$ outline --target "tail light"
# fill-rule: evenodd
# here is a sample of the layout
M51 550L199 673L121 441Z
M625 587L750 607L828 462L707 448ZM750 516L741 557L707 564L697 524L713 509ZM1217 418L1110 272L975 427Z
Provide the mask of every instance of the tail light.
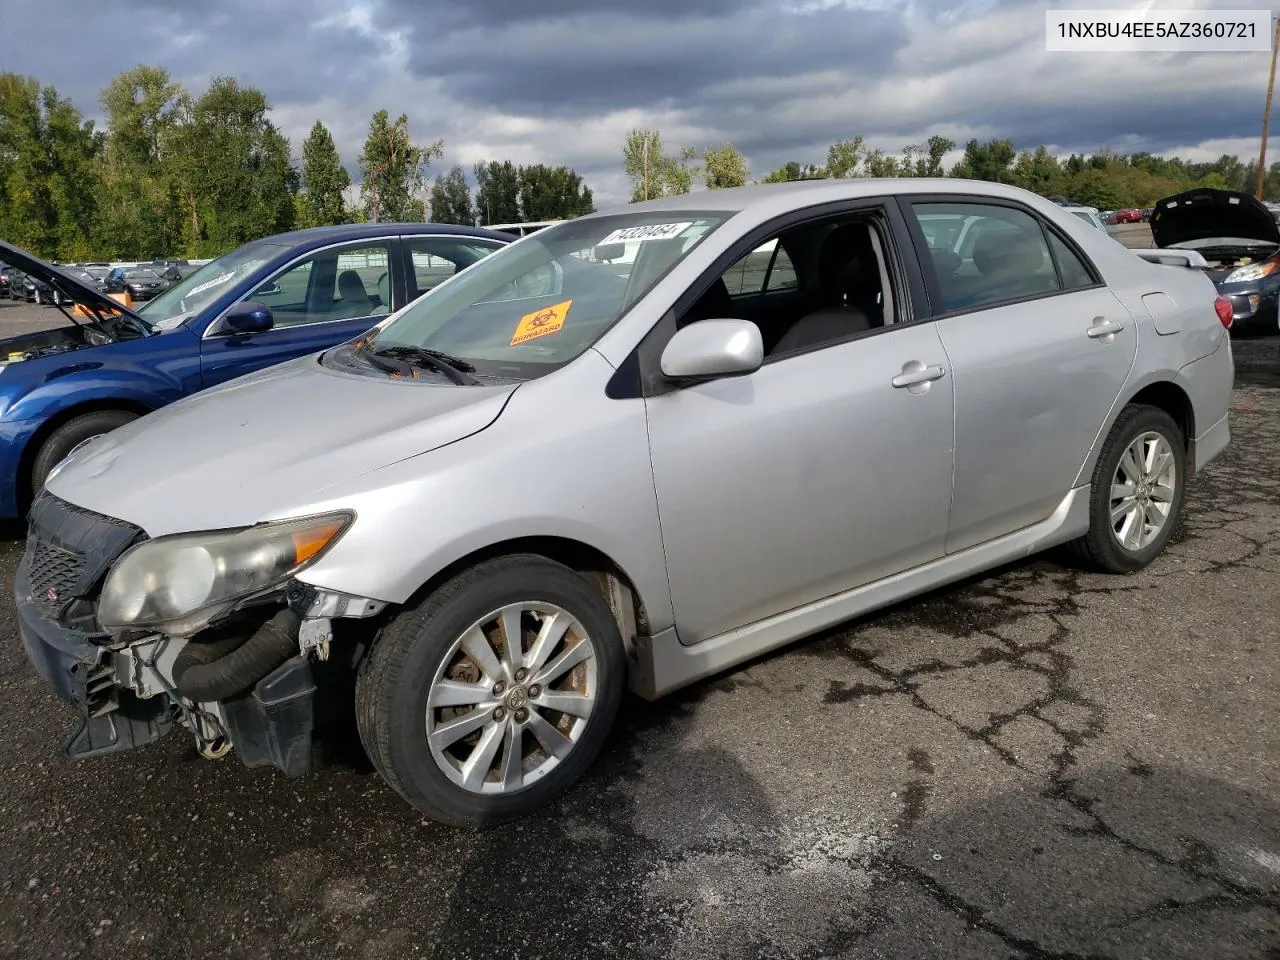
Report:
M1232 302L1228 299L1220 296L1215 298L1214 306L1217 316L1224 328L1230 329L1232 325L1233 313Z

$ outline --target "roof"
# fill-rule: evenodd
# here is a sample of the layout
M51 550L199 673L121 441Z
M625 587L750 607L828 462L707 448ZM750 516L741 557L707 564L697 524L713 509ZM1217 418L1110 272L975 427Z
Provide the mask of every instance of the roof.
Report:
M702 191L617 206L594 215L628 212L691 211L713 211L736 213L758 208L762 214L776 206L781 213L800 204L806 205L834 201L910 193L973 193L1026 201L1029 197L1044 200L1037 195L1017 187L993 182L945 177L941 178L881 178L811 179Z
M294 244L326 243L401 235L437 235L472 236L493 239L508 240L512 238L489 229L460 225L413 222L406 223L382 222L378 223L362 223L306 228L261 238L270 242Z

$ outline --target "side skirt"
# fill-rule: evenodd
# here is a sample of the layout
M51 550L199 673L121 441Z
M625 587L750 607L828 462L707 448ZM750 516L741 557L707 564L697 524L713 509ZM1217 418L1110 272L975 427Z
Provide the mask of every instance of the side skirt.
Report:
M674 627L651 637L638 637L629 675L630 690L651 701L709 676L853 618L1019 558L1026 557L1083 535L1089 528L1089 485L1073 488L1048 518L1025 528L957 553L721 634L689 647L680 643Z

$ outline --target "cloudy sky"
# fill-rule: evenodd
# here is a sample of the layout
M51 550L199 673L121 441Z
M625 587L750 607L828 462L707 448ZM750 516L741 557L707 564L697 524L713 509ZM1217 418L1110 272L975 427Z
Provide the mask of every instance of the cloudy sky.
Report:
M6 42L3 68L33 75L73 99L88 116L99 116L98 92L115 73L139 63L162 65L194 91L220 73L265 90L276 122L297 146L317 117L329 125L352 172L372 111L407 112L415 138L445 140L444 165L494 159L571 165L583 174L600 204L625 200L630 191L621 171L620 147L628 128L658 127L668 148L735 142L758 177L790 160L819 162L831 141L859 134L871 145L893 152L938 132L960 143L971 137L1012 137L1020 148L1044 143L1056 152L1140 149L1201 159L1256 153L1269 59L1267 53L1047 53L1044 11L1049 7L1118 7L1123 4L1005 0L540 0L327 0L4 0L9 24L23 24L22 43ZM1134 3L1138 7L1275 7L1257 0ZM1279 122L1268 152L1280 160Z

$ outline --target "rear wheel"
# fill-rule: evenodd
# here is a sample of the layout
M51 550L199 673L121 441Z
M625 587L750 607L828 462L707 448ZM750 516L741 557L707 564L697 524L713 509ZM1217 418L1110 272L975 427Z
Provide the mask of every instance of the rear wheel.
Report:
M362 742L376 768L393 788L420 811L439 821L456 825L499 823L530 814L559 796L581 777L601 751L616 716L622 691L625 662L616 621L599 593L575 571L539 556L519 555L482 563L447 582L414 607L403 612L385 628L360 670L356 694L357 719Z
M1187 462L1185 440L1175 421L1164 410L1144 405L1131 405L1122 411L1102 449L1092 477L1090 508L1091 525L1087 534L1070 545L1077 556L1091 566L1112 573L1132 572L1147 566L1163 550L1179 520L1184 499Z
M107 433L137 418L139 414L123 410L101 410L83 414L75 417L58 427L44 440L33 463L30 480L33 494L41 490L50 471L76 447L87 440Z

